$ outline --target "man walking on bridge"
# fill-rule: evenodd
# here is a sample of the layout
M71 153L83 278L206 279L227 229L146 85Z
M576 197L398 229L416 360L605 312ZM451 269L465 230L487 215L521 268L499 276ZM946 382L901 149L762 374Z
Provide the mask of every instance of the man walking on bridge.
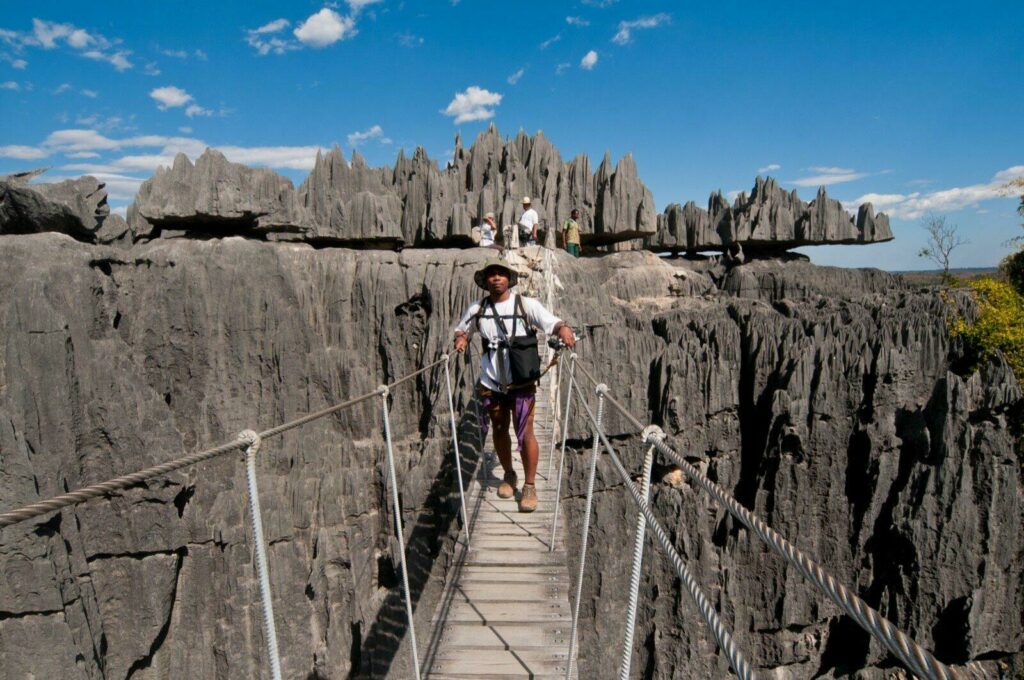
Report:
M540 450L533 429L536 383L540 376L539 356L537 350L536 329L548 335L556 335L570 348L574 347L575 339L571 328L563 321L552 314L539 301L510 292L519 279L517 274L503 258L490 258L474 275L475 284L489 293L487 297L470 305L455 330L454 350L461 353L465 350L472 335L479 331L483 345L480 380L477 389L492 424L494 446L504 472L504 478L497 492L502 499L515 496L518 479L512 465L511 441L509 433L510 420L514 415L516 432L525 475L519 506L520 512L533 512L537 506L535 479Z

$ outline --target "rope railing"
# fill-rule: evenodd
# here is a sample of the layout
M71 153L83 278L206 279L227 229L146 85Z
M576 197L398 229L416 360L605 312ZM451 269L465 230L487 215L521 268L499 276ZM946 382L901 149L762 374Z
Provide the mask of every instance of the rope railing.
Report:
M619 402L606 392L604 400L637 429L644 432L644 443L652 446L670 459L694 482L775 552L798 569L798 571L899 659L914 673L929 680L953 680L960 677L958 673L941 662L853 592L837 580L820 565L740 503L734 497L704 474L662 440L655 436ZM597 379L580 363L580 372L595 384Z
M606 436L601 423L601 410L596 416L581 394L577 394L577 400L588 416L595 432L594 450L603 445L615 469L657 540L659 546L667 557L695 603L702 617L714 636L716 641L727 657L737 677L743 680L756 680L757 675L738 647L710 601L650 509L646 499L630 478ZM599 399L599 408L603 403L602 396L607 397L607 387L600 383L597 388Z
M112 493L228 453L246 448L245 441L235 440L135 472L117 477L14 509L0 513L0 529L73 505L92 499L108 495ZM368 400L381 394L381 387L369 392L257 433L261 440L265 440ZM447 361L450 357L446 354L438 360L386 386L390 390Z
M408 382L444 363L455 464L467 544L470 540L462 477L460 452L456 428L449 363L452 357L447 352L438 359L388 384L380 386L372 391L259 432L245 430L233 441L186 455L176 459L0 513L0 529L93 499L109 495L163 475L236 451L245 449L247 493L254 556L262 610L263 628L270 674L273 680L279 680L282 676L269 575L269 564L256 476L256 459L261 443L265 440L377 397L381 398L389 483L394 512L413 667L416 679L421 677L415 633L397 478L395 466L388 401L392 389Z

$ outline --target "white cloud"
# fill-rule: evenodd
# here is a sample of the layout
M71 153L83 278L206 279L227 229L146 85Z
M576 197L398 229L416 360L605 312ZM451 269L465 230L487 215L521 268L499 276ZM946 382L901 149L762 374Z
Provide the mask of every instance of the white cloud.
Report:
M854 181L867 177L870 173L862 172L858 172L849 168L821 166L813 166L808 169L818 174L789 181L788 183L798 187L815 187L825 185L832 185Z
M20 90L20 86L17 82L13 81L5 81L0 83L0 89L11 90L16 91Z
M83 115L76 116L75 123L77 125L105 131L110 131L118 129L122 126L123 119L119 116L110 116L106 118L102 118L99 114L95 113L87 116Z
M107 62L114 66L116 70L121 71L129 69L133 66L127 58L130 52L125 50L109 53L98 50L90 50L82 53L82 56L90 59Z
M68 23L59 23L42 20L35 18L31 33L21 33L14 31L5 30L0 36L6 43L19 51L26 46L37 47L47 50L54 49L63 44L76 51L83 57L112 64L118 72L133 68L128 58L133 52L118 47L120 40L111 40L98 33L93 33Z
M201 61L208 61L208 56L204 51L200 49L196 49L192 52L195 58Z
M52 94L59 95L72 89L72 86L68 83L63 83L53 90Z
M352 147L356 147L366 142L375 140L382 144L391 144L392 140L384 136L381 125L374 125L367 130L354 132L347 135L348 144Z
M150 76L157 76L161 74L161 70L157 66L156 62L150 62L145 64L144 69L144 74Z
M782 168L781 164L772 163L765 166L757 168L757 174L762 174L778 170Z
M272 53L280 55L292 50L300 49L300 45L296 42L275 36L290 26L290 21L282 17L261 26L247 31L246 42L262 56Z
M79 92L84 96L91 98L98 98L98 92L94 90L88 89L83 89Z
M269 34L279 32L290 26L290 21L284 18L279 18L250 31L250 33L261 34Z
M37 44L45 49L52 49L56 47L58 40L67 38L74 29L73 25L67 24L60 24L37 19L33 19L33 36Z
M84 49L95 42L93 38L83 29L75 29L68 35L67 40L70 47L77 49Z
M344 39L353 37L356 33L354 20L350 17L343 17L332 9L325 7L318 12L310 16L293 30L294 36L302 43L315 48L322 48Z
M516 85L523 76L525 72L525 68L521 68L508 76L507 81L510 85Z
M464 122L491 119L495 114L494 107L500 104L503 95L491 92L477 86L470 86L463 92L457 93L444 111L444 115L455 117L454 123L458 124Z
M152 90L148 95L157 102L159 110L165 110L184 106L193 101L193 97L185 91L175 86L164 86Z
M117 214L123 218L127 218L127 211L128 205L123 205L121 206L117 206L110 209L111 214Z
M931 212L940 213L956 211L973 205L982 201L1005 197L1015 197L1005 188L1006 183L1016 178L1024 178L1024 165L1019 165L997 172L989 182L928 192L914 192L907 194L894 193L890 194L870 193L862 195L853 201L844 205L848 210L862 203L871 202L876 211L887 212L893 217L907 219L917 219Z
M415 48L423 45L425 41L423 37L407 32L396 35L397 39L400 45L407 48Z
M186 50L180 49L176 50L168 49L161 49L160 53L168 57L180 59L188 59L189 54Z
M565 20L567 24L581 27L585 27L590 25L590 21L582 17L576 16L567 16Z
M36 147L19 145L10 145L6 146L0 146L0 157L7 158L13 158L23 160L33 160L47 157L50 153L44 149Z
M581 0L582 4L600 8L605 8L615 4L618 0Z
M561 40L561 33L559 33L546 40L539 45L539 49L544 50L548 48L551 45Z
M557 65L555 71L556 75L562 75L566 71L571 68L571 64L568 62L562 62Z
M27 66L27 62L23 59L15 59L10 62L12 67L18 70L24 70Z
M598 53L593 50L589 50L580 61L580 67L586 70L592 70L598 61Z
M617 33L613 36L612 41L617 44L622 45L626 44L632 41L632 32L638 29L648 29L657 27L669 22L671 19L670 15L666 13L660 13L653 15L640 17L631 21L620 21L618 27Z
M79 152L68 153L64 155L69 158L80 159L97 158L101 156L98 153L89 151L81 151Z
M353 14L359 13L363 9L368 6L382 2L384 0L347 0L347 3L350 9Z
M185 115L190 118L197 116L203 116L208 117L214 115L214 112L199 105L192 103L185 110Z
M186 134L190 134L193 132L193 128L185 126L183 126L178 128L179 132Z

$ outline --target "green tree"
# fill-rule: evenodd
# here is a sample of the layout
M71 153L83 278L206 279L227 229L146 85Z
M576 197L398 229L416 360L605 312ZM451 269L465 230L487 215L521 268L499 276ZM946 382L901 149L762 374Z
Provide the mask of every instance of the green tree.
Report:
M1004 258L999 265L999 269L1002 274L1018 292L1024 295L1024 236L1018 236L1009 241L1017 246L1017 250ZM1004 186L1009 191L1020 194L1020 201L1017 212L1024 218L1024 178L1018 178ZM1020 225L1024 229L1024 222Z

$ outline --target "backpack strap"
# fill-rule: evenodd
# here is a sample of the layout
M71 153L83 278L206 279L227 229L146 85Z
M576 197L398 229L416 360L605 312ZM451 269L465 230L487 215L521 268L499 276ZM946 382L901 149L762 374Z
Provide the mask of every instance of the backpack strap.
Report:
M515 335L515 319L520 316L523 320L523 324L527 331L531 330L530 328L529 319L526 314L525 307L522 301L522 296L517 294L515 297L515 310L513 318L513 335Z

